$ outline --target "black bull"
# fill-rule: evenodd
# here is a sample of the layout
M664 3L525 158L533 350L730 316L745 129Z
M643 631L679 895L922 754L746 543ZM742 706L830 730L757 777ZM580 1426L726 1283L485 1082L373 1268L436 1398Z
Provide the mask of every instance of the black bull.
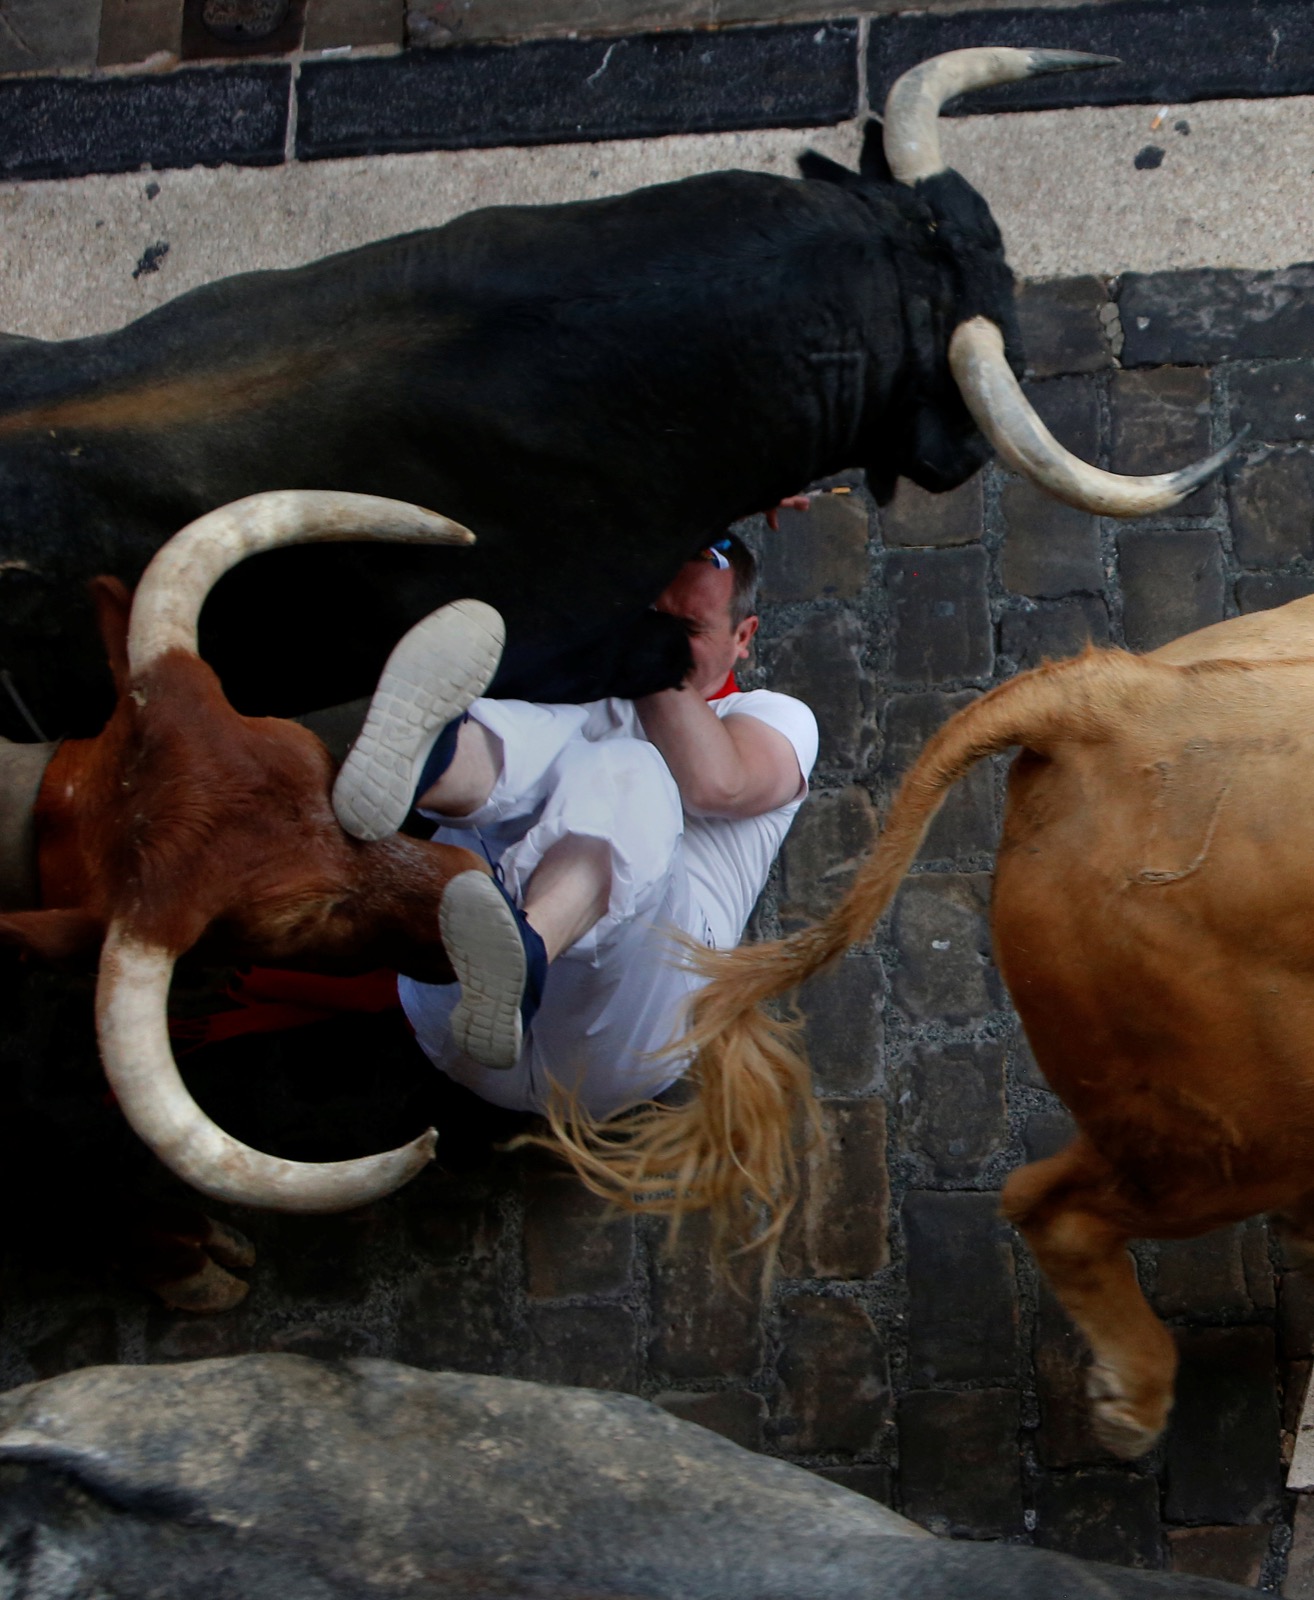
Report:
M365 695L392 643L418 618L451 598L474 594L504 612L510 645L492 693L553 701L645 692L680 681L689 655L679 624L646 609L682 563L730 523L839 468L862 466L879 502L903 475L934 491L960 484L990 453L961 396L950 337L991 324L1004 335L988 362L1007 387L1020 367L1009 268L986 202L940 160L933 122L940 100L971 86L1103 60L1054 52L972 50L935 58L896 82L887 107L884 154L869 137L859 175L805 156L803 179L728 171L573 205L493 208L289 271L251 274L207 285L113 333L67 342L0 340L0 665L17 694L0 695L0 732L25 739L20 698L48 735L95 732L112 701L84 587L100 572L134 582L155 550L177 529L217 506L265 489L334 488L412 501L470 526L479 543L463 552L342 546L268 554L221 581L202 620L201 646L239 710L287 715ZM973 407L1007 457L993 402Z
M1011 329L1011 279L986 205L956 174L937 179L935 195L730 171L580 204L490 209L293 270L245 275L203 287L111 334L61 343L15 341L4 348L0 392L0 658L46 732L91 731L102 721L109 693L82 588L100 571L133 581L166 537L207 510L262 489L316 487L379 493L438 509L477 531L477 546L461 553L341 546L265 556L222 581L207 610L201 644L240 709L285 715L368 693L387 650L418 617L458 595L476 594L504 612L511 642L495 694L566 700L663 687L680 678L688 649L681 631L645 609L683 561L732 522L841 467L863 465L883 498L901 473L935 489L962 482L988 454L954 386L944 355L949 330L971 304ZM23 737L10 705L0 732Z

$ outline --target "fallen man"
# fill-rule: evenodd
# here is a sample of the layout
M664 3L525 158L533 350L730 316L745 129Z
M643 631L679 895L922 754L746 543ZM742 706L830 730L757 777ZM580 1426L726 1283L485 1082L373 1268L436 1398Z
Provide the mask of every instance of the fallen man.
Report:
M434 740L434 722L417 726L397 683L463 683L466 694L482 677L483 637L458 608L447 608L412 631L395 651L362 735L335 788L335 808L376 836L396 827L401 814L391 800L403 791L439 824L436 841L482 849L498 875L466 871L445 886L440 911L444 946L460 985L399 980L400 998L422 1048L440 1069L493 1103L518 1110L548 1110L556 1086L590 1117L604 1117L660 1092L680 1076L682 1061L664 1052L679 1033L686 1002L701 981L671 939L674 931L707 948L731 948L738 942L781 843L804 797L817 746L816 719L802 702L770 691L738 692L732 676L757 630L755 562L749 549L733 535L686 564L656 603L688 632L694 665L685 685L634 702L612 699L576 707L478 698ZM461 662L476 662L474 675L462 680ZM437 720L459 710L459 700L447 702Z

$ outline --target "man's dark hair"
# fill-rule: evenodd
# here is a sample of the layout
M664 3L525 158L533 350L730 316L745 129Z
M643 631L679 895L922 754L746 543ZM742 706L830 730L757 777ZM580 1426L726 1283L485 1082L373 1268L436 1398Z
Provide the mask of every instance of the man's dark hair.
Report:
M729 561L733 572L733 586L730 604L731 627L736 628L748 618L756 614L757 604L758 570L756 558L751 550L738 535L730 532L727 536L728 546L723 552Z

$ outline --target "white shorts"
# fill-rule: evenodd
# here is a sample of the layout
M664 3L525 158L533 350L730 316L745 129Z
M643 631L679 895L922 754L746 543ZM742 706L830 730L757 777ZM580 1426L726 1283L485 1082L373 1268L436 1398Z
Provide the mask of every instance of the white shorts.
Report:
M659 752L647 741L620 736L596 742L584 738L585 708L484 699L472 705L470 715L499 737L503 750L502 772L485 806L467 818L442 820L436 839L483 850L503 871L507 889L519 902L531 874L552 844L569 835L604 839L611 849L611 899L604 917L552 964L518 1064L507 1072L484 1067L454 1047L448 1022L460 987L399 980L400 999L422 1048L441 1070L492 1103L512 1109L542 1111L554 1083L576 1095L583 1110L602 1118L659 1092L679 1077L686 1063L661 1053L682 1033L686 1002L699 985L672 934L677 930L704 944L710 939L707 920L695 902L682 854L683 815L678 788Z

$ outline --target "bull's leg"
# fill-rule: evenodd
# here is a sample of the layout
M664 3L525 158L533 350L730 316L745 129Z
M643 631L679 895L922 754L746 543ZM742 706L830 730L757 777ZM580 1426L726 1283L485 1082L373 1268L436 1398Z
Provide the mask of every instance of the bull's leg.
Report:
M1130 1236L1125 1223L1112 1221L1126 1206L1112 1194L1111 1174L1080 1138L1059 1156L1024 1167L1010 1176L1002 1195L1003 1214L1021 1230L1057 1297L1091 1345L1093 1360L1086 1387L1092 1403L1092 1426L1100 1443L1118 1457L1133 1458L1148 1452L1161 1433L1171 1407L1177 1358L1174 1342L1143 1297L1127 1247Z
M213 1315L233 1308L245 1298L251 1286L228 1269L249 1269L255 1262L255 1251L249 1240L232 1227L188 1206L150 1205L133 1218L117 1242L119 1259L128 1276L173 1309Z

